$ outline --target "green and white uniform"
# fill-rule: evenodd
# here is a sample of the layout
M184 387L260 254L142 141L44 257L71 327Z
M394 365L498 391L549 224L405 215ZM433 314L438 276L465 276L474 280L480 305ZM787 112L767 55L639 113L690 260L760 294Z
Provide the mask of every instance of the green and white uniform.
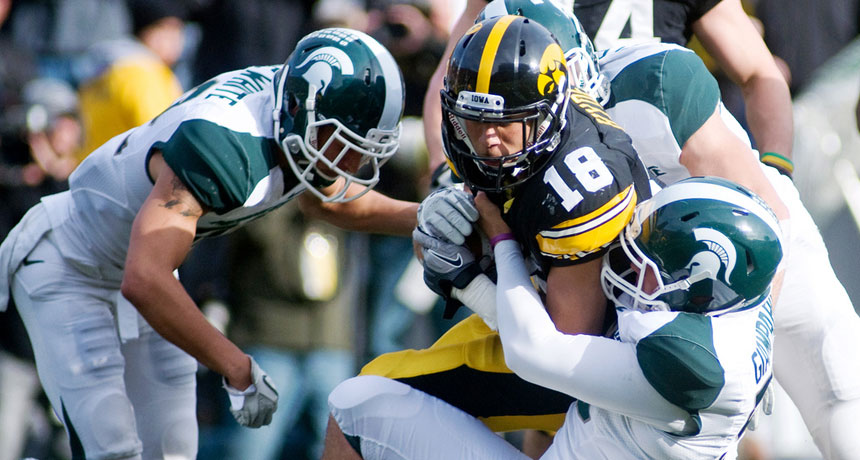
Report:
M721 105L719 87L698 56L687 48L666 44L642 44L615 48L602 53L599 61L601 71L611 82L611 97L605 108L613 120L629 134L637 151L653 178L664 184L674 183L690 175L679 160L683 145L719 107L724 122L749 146L749 139L732 115Z
M860 359L844 350L860 348L860 320L844 288L833 272L825 245L818 229L802 202L792 181L770 166L762 164L763 171L789 210L791 217L790 238L787 245L786 275L775 311L775 328L776 332L774 374L800 411L807 427L825 456L835 455L828 452L860 452L860 430L854 421L860 406ZM666 44L644 44L610 49L600 56L600 71L611 80L611 98L606 107L608 113L631 137L633 144L653 178L668 185L690 175L679 161L683 144L717 109L728 127L748 145L750 140L738 123L721 104L717 84L698 57L688 49Z
M499 325L507 361L513 367L525 362L526 379L571 395L579 399L568 412L563 426L543 459L700 459L733 458L736 444L758 402L754 395L762 395L771 377L771 350L773 323L769 299L732 313L709 315L667 311L635 311L618 304L618 329L614 338L562 334L557 331L530 284L518 246L501 243L495 249L499 278Z
M749 398L750 394L763 392L771 377L770 363L773 322L770 301L746 311L715 317L689 313L627 311L619 313L619 335L624 346L596 343L607 339L589 337L587 346L606 350L605 360L614 362L609 369L621 369L620 364L631 365L628 372L620 375L641 383L640 372L650 386L637 387L603 382L604 388L619 391L618 396L605 392L594 406L579 400L567 414L565 428L556 435L553 446L544 459L575 459L659 459L678 458L693 459L734 458L738 438L745 428L757 401ZM668 410L656 398L652 407L623 399L619 395L651 395L655 389L665 400L686 411L692 420L691 431L678 430L682 419L646 420ZM639 409L641 413L629 413L630 408ZM617 377L608 373L607 380Z
M40 379L71 440L73 457L90 459L195 458L197 454L195 375L197 363L186 351L208 349L216 336L184 324L182 315L170 315L173 304L166 299L159 313L159 331L172 331L182 349L163 339L120 294L133 224L157 182L148 172L154 154L160 154L176 177L172 186L189 190L205 211L196 221L195 239L224 234L273 210L307 190L328 202L346 202L362 193L345 196L350 183L370 190L379 179L379 167L397 151L403 102L402 75L392 55L373 38L352 29L330 28L315 31L301 39L283 66L256 66L224 73L187 92L153 120L113 138L89 155L70 177L70 191L47 197L33 207L0 245L0 310L6 306L10 289L33 345ZM245 396L246 406L232 412L239 423L252 425L270 419L275 405L250 404L247 398L259 398L259 391ZM342 188L328 197L320 190L343 177ZM158 257L158 247L148 247L146 257ZM365 164L370 177L354 172ZM257 379L266 374L253 369Z
M194 458L197 448L195 380L196 360L159 336L119 293L133 220L155 184L147 171L148 160L156 149L199 202L209 209L198 221L197 238L222 234L285 203L305 189L291 174L283 175L277 156L284 155L273 138L273 76L280 66L249 67L221 75L184 94L178 101L151 122L117 136L89 155L70 177L70 190L44 199L30 211L3 242L0 258L0 305L6 306L9 286L32 341L42 385L69 433L75 455L90 458L125 458L140 453L142 446L157 446L158 452L143 452L148 457ZM98 423L107 418L111 424Z
M220 75L188 92L163 113L147 124L119 135L92 153L70 177L70 193L47 200L53 228L68 255L85 262L121 267L124 263L132 221L152 188L154 182L147 172L148 161L154 150L161 151L167 164L201 204L210 209L198 221L197 238L223 233L284 203L302 191L294 177L285 178L276 157L284 155L273 138L272 114L274 95L271 79L280 66L248 68Z

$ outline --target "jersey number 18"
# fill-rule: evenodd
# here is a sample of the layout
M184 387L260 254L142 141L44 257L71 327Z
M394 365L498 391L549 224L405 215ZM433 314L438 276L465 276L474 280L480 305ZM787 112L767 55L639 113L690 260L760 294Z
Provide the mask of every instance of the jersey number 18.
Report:
M594 193L607 186L612 184L613 180L612 174L602 160L590 146L583 146L567 154L564 159L564 163L577 180L587 192ZM562 205L568 212L583 200L582 192L572 189L556 170L555 166L550 166L544 175L544 180L562 199Z

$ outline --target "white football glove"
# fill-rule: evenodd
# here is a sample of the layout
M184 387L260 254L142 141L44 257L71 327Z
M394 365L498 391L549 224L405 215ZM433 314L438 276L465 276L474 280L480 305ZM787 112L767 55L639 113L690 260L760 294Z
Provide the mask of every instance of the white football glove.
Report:
M461 245L465 243L465 238L473 232L473 223L478 220L479 213L475 205L473 196L465 191L452 187L444 187L433 192L424 199L418 209L418 225L424 232L432 236L441 238L456 245Z
M249 356L251 363L251 373L252 383L246 390L239 390L229 385L222 376L222 386L227 392L231 403L230 412L239 424L247 427L256 428L267 425L271 422L273 413L277 410L278 393L274 384L268 375L261 369L253 358Z

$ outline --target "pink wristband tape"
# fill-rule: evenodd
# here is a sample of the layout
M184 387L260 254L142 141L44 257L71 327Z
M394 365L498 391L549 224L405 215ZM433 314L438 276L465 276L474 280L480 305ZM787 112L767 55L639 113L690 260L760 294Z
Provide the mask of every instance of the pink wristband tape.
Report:
M496 245L500 242L506 240L513 240L515 239L513 234L511 233L501 233L491 238L490 243L491 243L491 247L495 248Z

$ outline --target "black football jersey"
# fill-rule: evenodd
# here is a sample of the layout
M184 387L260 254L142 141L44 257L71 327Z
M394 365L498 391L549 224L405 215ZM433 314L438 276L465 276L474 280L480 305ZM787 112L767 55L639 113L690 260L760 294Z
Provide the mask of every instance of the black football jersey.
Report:
M721 0L633 0L629 1L607 0L573 0L574 13L593 42L596 48L601 50L624 44L624 40L645 41L659 41L686 46L692 34L692 24L716 5Z
M553 156L543 170L507 194L493 197L494 201L501 206L504 218L530 257L544 276L553 265L570 265L600 257L629 221L637 203L650 197L650 189L646 171L635 151L627 134L611 120L595 100L580 90L573 90L567 116L567 127L560 145L554 151Z

